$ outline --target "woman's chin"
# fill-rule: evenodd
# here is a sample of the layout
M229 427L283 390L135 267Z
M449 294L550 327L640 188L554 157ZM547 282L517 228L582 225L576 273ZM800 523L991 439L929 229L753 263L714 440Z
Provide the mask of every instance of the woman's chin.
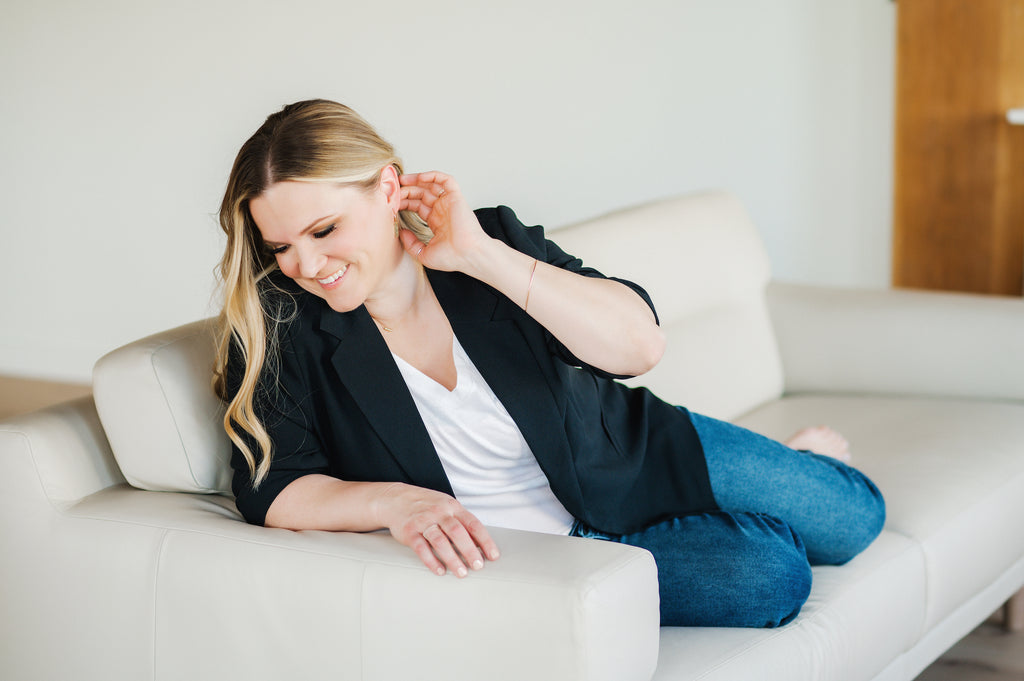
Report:
M360 306L358 305L342 305L328 300L329 307L333 310L340 313L345 313L350 312L354 310Z
M336 312L345 313L350 312L358 308L362 304L362 300L353 300L350 296L325 295L321 292L320 296L327 302L329 307Z
M352 296L340 295L336 291L325 290L321 287L314 288L309 286L301 286L309 293L324 300L332 310L343 313L352 311L356 309L362 304L363 300L355 300Z

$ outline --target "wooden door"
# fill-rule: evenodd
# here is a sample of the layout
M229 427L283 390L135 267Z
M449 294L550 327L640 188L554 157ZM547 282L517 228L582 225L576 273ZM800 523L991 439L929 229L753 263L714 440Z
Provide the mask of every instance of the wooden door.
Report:
M896 286L1020 295L1024 289L1024 125L1012 125L1006 118L1009 109L1024 108L1024 0L898 0L893 267L893 282Z

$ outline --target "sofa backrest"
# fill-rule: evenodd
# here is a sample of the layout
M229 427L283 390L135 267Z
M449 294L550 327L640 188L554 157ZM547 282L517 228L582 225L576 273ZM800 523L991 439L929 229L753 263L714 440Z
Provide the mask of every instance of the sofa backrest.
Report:
M765 291L770 275L769 261L758 234L739 200L725 192L709 192L672 198L622 210L549 232L549 238L603 273L637 282L651 294L668 340L665 356L653 371L626 382L635 386L646 386L663 399L713 417L732 419L767 401L781 396L783 385L782 366L766 305Z
M629 383L646 386L665 399L712 416L729 419L782 394L782 371L763 296L769 275L768 260L754 228L737 200L721 193L681 197L621 211L550 232L549 238L604 273L636 281L652 294L668 339L667 353L657 368ZM145 490L230 494L230 444L222 428L223 405L209 387L215 349L213 320L205 320L160 333L119 348L100 359L93 372L94 394L97 410L119 466L129 483Z
M98 361L93 370L93 386L96 408L117 462L128 482L138 488L157 491L176 491L202 493L230 493L230 444L222 426L224 406L214 393L210 383L215 352L214 320L204 320L156 334L112 351Z

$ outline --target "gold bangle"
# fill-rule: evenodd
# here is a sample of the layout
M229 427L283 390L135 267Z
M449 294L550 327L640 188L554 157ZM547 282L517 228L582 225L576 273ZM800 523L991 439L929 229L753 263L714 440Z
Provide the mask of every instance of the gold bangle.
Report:
M523 310L526 311L528 306L531 291L535 275L539 261L535 258L531 273L530 278L526 294Z

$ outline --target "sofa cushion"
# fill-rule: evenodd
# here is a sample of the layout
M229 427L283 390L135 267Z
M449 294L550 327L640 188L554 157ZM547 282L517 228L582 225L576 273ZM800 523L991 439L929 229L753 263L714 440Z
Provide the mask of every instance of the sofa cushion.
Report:
M845 567L823 566L814 568L812 592L796 621L780 629L661 628L659 664L653 681L670 681L679 677L679 670L686 670L686 679L709 681L790 681L796 679L842 679L851 681L874 679L916 642L925 610L925 585L920 578L924 561L919 545L894 532L883 532L877 540Z
M230 494L230 444L222 426L223 404L213 392L210 383L215 352L213 320L205 320L150 336L108 353L97 362L92 376L96 407L116 460L128 483L146 490Z
M553 231L549 236L563 248L604 273L635 281L651 294L668 340L665 358L653 371L627 383L646 386L663 399L718 418L732 418L782 394L782 368L765 302L765 291L771 269L760 238L739 200L728 194L719 192L678 197L612 213Z

